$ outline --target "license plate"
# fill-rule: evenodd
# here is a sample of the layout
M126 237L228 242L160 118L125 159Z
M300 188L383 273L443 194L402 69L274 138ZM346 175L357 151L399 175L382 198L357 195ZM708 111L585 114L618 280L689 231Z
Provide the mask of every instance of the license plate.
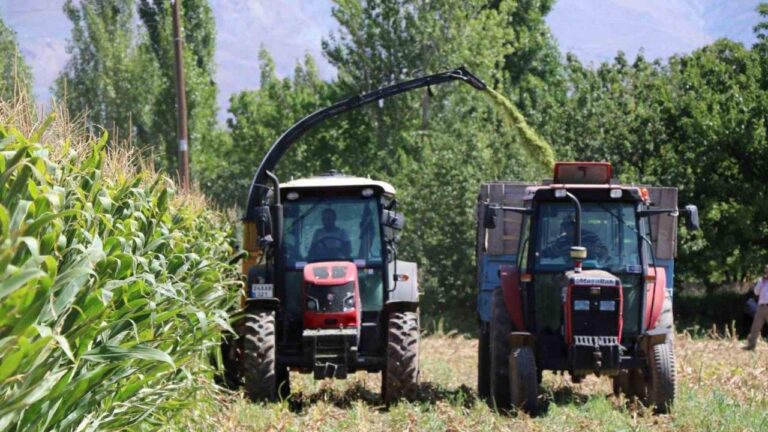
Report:
M273 284L251 284L251 298L273 298Z

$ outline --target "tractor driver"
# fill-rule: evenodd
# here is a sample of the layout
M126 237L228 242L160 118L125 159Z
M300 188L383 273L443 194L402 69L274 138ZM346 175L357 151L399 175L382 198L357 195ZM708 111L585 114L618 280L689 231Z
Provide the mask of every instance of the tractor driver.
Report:
M541 257L550 258L566 257L570 256L570 249L574 244L575 221L570 217L565 217L560 224L560 235L545 248L541 252ZM591 231L582 228L581 233L582 239L582 246L587 247L587 259L596 259L602 261L608 258L608 250L602 241L600 236Z
M311 259L344 259L349 257L351 252L351 243L348 233L343 229L336 226L336 212L330 208L325 208L322 213L322 221L323 227L316 230L313 236L308 254Z

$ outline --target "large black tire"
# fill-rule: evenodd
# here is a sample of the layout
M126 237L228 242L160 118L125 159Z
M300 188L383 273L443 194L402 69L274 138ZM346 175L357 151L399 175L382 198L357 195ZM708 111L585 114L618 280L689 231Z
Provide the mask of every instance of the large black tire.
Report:
M414 400L418 392L419 374L419 343L420 333L418 312L395 312L390 314L388 322L387 350L386 367L382 374L382 398L386 404L390 404L400 399Z
M276 368L276 333L274 312L265 310L248 311L245 317L245 332L243 336L243 375L246 392L250 399L256 402L262 401L269 402L276 401L279 396L287 397L290 391L289 386L289 375L286 368Z
M479 397L483 399L488 399L490 392L490 338L489 327L486 323L481 323L478 345L478 367L477 371L478 377L477 387Z
M510 354L509 335L512 330L512 322L507 312L503 297L502 290L497 288L493 293L492 302L492 313L489 336L490 342L490 389L491 406L502 411L511 408L509 373L509 358Z
M677 389L676 370L676 364L673 345L668 343L662 343L654 346L651 353L648 366L650 370L647 382L647 403L654 406L656 412L661 414L666 413L670 410L674 401Z
M511 402L514 407L527 413L534 415L538 412L538 387L537 370L534 353L531 347L525 346L514 349L510 355L509 360L509 377Z

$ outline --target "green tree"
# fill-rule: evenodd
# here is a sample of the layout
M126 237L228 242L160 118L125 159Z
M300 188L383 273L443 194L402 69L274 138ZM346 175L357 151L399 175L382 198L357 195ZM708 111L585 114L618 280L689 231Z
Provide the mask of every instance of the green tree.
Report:
M148 51L141 46L142 33L135 23L135 7L132 0L83 0L76 3L71 0L67 0L64 5L64 13L72 23L72 31L67 50L71 57L54 85L56 98L65 102L70 112L86 115L88 125L103 127L113 132L112 140L125 139L139 146L151 142L152 106L157 91L159 72Z
M215 71L215 23L208 0L180 0L184 47L184 66L188 116L188 128L193 179L197 179L197 169L206 169L210 158L208 154L211 146L218 145L217 141L225 139L216 129L216 116L218 108L216 101L217 87L214 79ZM175 172L177 165L178 143L177 139L176 96L174 69L174 51L172 25L171 3L166 0L140 0L139 5L139 15L148 35L146 43L153 55L156 66L160 72L159 87L153 105L153 119L150 127L155 145L165 153L159 163L169 172ZM198 167L196 162L201 162L202 166Z
M764 179L768 164L768 147L766 123L768 116L768 94L762 84L765 78L761 64L764 60L757 50L747 50L742 44L726 40L719 40L686 56L670 58L668 81L672 83L671 90L663 100L662 110L668 141L659 148L654 163L653 176L661 182L681 187L682 200L697 203L702 209L703 237L696 253L683 253L681 261L685 267L695 271L712 290L722 282L739 282L759 270L768 255L768 205Z
M284 130L303 117L318 109L325 107L335 100L331 86L321 80L314 60L308 55L303 63L297 64L293 77L282 79L277 77L273 60L267 51L262 48L259 53L260 65L260 89L244 91L231 96L229 111L232 117L227 120L231 138L210 149L210 162L207 169L198 175L205 192L216 198L220 205L244 207L251 181L265 153ZM343 152L343 143L339 138L339 123L330 122L310 133L295 144L278 166L277 175L282 178L315 174L338 166L336 162L337 155Z
M18 95L22 93L31 96L32 74L19 49L15 32L7 26L0 17L0 99L5 100L11 100Z

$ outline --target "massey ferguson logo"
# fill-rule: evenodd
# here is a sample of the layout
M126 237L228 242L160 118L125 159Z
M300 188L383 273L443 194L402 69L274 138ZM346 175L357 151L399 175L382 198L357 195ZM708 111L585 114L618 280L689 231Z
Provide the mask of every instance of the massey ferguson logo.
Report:
M612 278L596 277L580 277L578 276L573 278L573 283L576 285L604 285L613 286L617 284L617 279Z

